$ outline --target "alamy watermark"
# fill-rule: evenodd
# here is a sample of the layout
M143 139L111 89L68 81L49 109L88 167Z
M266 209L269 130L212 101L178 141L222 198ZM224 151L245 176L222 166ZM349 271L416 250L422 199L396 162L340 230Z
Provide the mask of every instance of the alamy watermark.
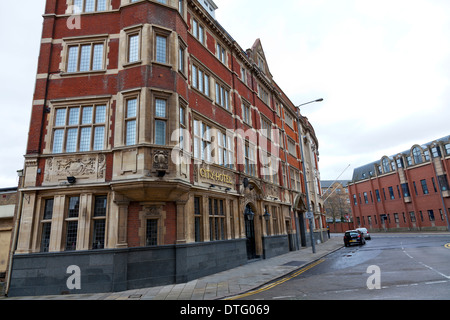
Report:
M171 142L178 142L174 147L171 156L172 162L177 165L184 164L191 164L193 152L194 164L215 164L227 166L242 165L247 166L255 166L259 165L261 175L266 177L278 174L278 170L281 162L280 155L280 148L285 145L280 140L280 129L274 129L269 130L265 129L254 130L250 129L246 130L239 129L235 130L228 130L224 133L216 129L211 128L207 130L194 129L194 135L192 138L191 131L184 129L180 129L174 130L171 136ZM284 152L297 153L297 146L293 143L290 150Z
M372 265L367 268L367 273L372 275L368 278L366 285L367 283L367 288L370 290L381 290L381 271L380 267L375 265Z
M67 20L66 25L69 30L72 30L77 29L77 30L81 29L81 15L80 15L82 11L79 6L74 5L70 5L72 6L69 6L68 11L72 13L68 19Z
M69 290L81 290L81 270L79 266L75 265L72 265L67 268L66 274L70 274L66 282L66 285Z

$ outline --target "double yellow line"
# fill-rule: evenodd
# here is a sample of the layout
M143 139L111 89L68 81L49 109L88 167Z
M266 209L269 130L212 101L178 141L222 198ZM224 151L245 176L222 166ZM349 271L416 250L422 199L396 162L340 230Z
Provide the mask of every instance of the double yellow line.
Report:
M307 271L324 262L325 260L326 259L321 259L312 264L309 265L288 276L281 279L275 282L269 284L256 290L252 291L236 296L224 299L227 300L235 300L244 298L253 295L269 290L290 280L297 277L303 273Z

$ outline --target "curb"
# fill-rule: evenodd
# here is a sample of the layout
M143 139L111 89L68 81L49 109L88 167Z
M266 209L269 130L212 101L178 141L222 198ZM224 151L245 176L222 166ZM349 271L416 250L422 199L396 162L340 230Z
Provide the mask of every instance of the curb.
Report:
M302 265L295 269L285 273L285 274L277 276L262 284L260 284L250 289L233 294L215 298L215 299L212 300L225 300L225 299L243 295L250 292L255 291L266 286L271 283L282 279L290 275L295 273L304 268L315 263L325 257L335 252L344 248L344 246L340 246L340 247L334 249L328 252L316 257L312 260Z

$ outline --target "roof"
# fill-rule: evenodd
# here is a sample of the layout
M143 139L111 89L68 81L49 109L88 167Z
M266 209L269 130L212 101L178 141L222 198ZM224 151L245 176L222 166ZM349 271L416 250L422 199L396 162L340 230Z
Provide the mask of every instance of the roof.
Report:
M331 187L334 183L340 183L343 187L347 187L349 181L347 180L338 180L334 181L330 180L321 180L320 184L321 182L322 189L326 189Z
M18 190L18 188L16 187L11 187L9 188L0 188L0 194L4 193L8 193L17 192Z
M367 179L376 175L376 170L375 172L376 166L382 165L381 164L382 159L386 158L386 156L383 156L381 159L364 165L354 169L352 181L355 182ZM434 144L441 143L450 143L450 135L449 135L442 138L426 143L422 145L414 145L408 150L403 151L391 156L388 156L389 160L394 160L398 155L409 156L411 155L411 150L417 146L423 149L427 149Z

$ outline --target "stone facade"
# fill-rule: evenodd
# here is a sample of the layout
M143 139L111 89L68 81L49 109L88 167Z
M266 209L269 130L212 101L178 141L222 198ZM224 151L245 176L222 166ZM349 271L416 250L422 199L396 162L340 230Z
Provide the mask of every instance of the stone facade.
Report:
M185 281L246 263L249 258L268 258L307 245L304 213L307 209L302 161L304 160L309 181L315 181L308 189L315 218L314 232L324 232L324 218L318 170L318 142L312 127L278 86L271 75L260 39L245 52L198 1L191 0L141 1L117 0L97 1L94 9L74 8L73 0L47 0L35 92L23 180L19 231L9 295L55 293L65 292L66 267L75 263L81 270L83 292L112 291Z

